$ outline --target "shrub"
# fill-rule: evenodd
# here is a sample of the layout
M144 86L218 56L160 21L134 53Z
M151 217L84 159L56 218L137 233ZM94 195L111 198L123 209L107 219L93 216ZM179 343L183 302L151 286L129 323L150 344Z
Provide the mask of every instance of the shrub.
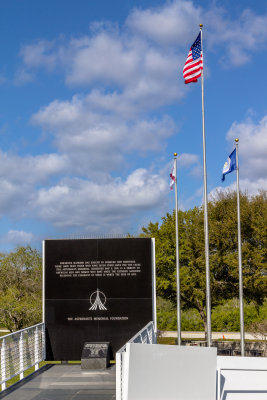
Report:
M239 299L233 299L228 301L223 304L218 306L213 309L211 318L212 322L212 331L240 331L240 316ZM257 307L254 302L248 304L244 302L244 322L245 328L247 331L251 324L259 319L259 312Z

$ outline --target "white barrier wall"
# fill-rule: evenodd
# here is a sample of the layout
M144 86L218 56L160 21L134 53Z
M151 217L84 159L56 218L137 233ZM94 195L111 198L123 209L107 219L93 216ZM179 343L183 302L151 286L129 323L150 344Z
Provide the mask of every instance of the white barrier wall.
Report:
M267 400L267 357L228 357L217 356L217 348L211 348L156 345L156 336L152 322L147 325L116 353L116 400L212 400Z
M216 348L187 347L183 346L155 345L142 345L129 342L126 346L126 351L129 355L129 366L127 388L127 393L124 399L132 400L215 400L216 396L216 374L217 352Z
M217 360L218 378L217 400L267 400L267 358L261 357L226 357L218 356Z
M129 360L129 352L126 352L126 343L116 354L116 400L122 400L126 399L128 391L128 382ZM154 324L152 321L136 334L132 337L128 343L151 344L156 344L157 340L157 335L154 328Z

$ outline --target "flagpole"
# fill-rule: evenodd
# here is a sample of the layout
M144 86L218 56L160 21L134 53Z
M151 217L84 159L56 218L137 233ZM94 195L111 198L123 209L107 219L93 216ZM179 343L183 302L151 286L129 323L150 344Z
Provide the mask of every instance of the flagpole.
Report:
M207 192L207 183L206 160L206 151L205 128L205 123L204 100L204 77L203 70L202 68L201 77L202 99L202 122L203 144L203 163L204 185L204 221L205 243L205 251L206 273L206 306L207 328L207 344L210 348L212 343L211 332L211 311L210 288L210 278L209 255L209 242L208 219L208 215ZM203 67L204 68L203 46L203 42L202 33L203 24L200 24L201 40L202 57Z
M242 261L242 255L241 234L240 211L240 207L239 184L239 168L238 149L238 145L239 139L237 138L235 139L236 147L236 177L237 199L237 211L238 233L238 254L239 276L239 292L240 314L240 338L241 352L241 356L245 356L244 325L244 318L243 295L243 284Z
M181 345L181 315L180 296L180 283L179 252L179 245L178 224L178 202L177 181L177 153L174 153L175 176L175 206L176 238L176 278L177 300L177 345Z

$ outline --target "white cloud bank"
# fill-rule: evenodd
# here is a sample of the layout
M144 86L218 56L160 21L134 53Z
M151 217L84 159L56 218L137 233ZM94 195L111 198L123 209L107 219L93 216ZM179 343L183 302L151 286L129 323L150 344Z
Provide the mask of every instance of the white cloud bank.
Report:
M22 230L17 230L11 229L6 233L0 236L0 245L6 252L6 247L11 248L18 246L25 246L30 245L35 241L35 237L33 233L29 232L26 232Z
M107 174L111 171L118 170L126 161L125 157L131 153L135 153L135 155L144 155L151 151L159 152L163 149L166 143L166 139L174 133L175 129L175 125L170 117L164 116L160 119L153 118L147 119L140 118L136 119L124 118L119 111L106 114L99 113L95 108L90 95L84 98L80 98L74 97L71 102L63 102L55 101L42 109L32 117L32 123L41 126L42 128L52 132L55 136L55 144L60 152L67 155L68 159L73 171L92 177L96 177L103 173Z
M246 9L242 12L239 18L233 21L228 18L226 12L221 9L214 9L209 12L207 16L211 27L208 37L209 45L214 47L220 45L225 47L226 53L221 59L225 68L233 66L237 67L245 64L249 62L253 53L261 52L266 47L267 31L267 14L263 15L256 15L253 11Z
M27 232L20 230L9 230L7 234L5 239L8 243L12 243L16 245L19 244L21 245L22 243L26 245L31 243L33 241L34 237L34 236L31 232Z
M43 219L51 222L56 226L60 228L79 227L83 227L86 232L97 232L105 230L108 232L115 227L117 232L121 231L125 233L130 217L136 213L149 210L162 204L165 200L165 194L167 190L167 184L165 179L144 169L138 169L129 175L126 180L116 179L112 182L108 184L96 183L79 179L66 179L54 186L47 189L40 190L35 205L37 214Z
M41 185L36 182L34 183L30 173L23 176L26 170L25 166L19 173L19 166L27 163L27 158L18 160L13 158L13 167L18 172L16 177L0 177L1 192L0 203L1 216L10 217L14 220L19 220L26 218L41 220L51 224L60 231L66 232L70 229L75 230L77 234L83 234L118 233L127 233L131 219L140 213L149 212L166 204L166 193L168 193L168 183L166 178L146 169L137 169L127 175L125 179L109 177L108 181L95 182L87 179L77 178L62 178L54 184L49 181L49 172L47 177L48 185ZM14 244L23 244L33 241L33 235L19 231L11 230L2 241ZM38 170L34 173L38 181Z
M42 68L52 71L60 69L65 75L67 85L89 85L96 82L112 85L119 85L126 94L130 95L131 89L135 89L132 96L139 100L143 97L153 94L163 95L163 89L168 89L168 94L164 101L170 101L184 95L183 88L176 78L176 85L174 77L181 68L185 60L185 51L191 45L192 37L196 34L199 22L204 23L205 39L209 47L213 48L214 52L224 53L223 60L225 66L239 66L249 62L251 54L261 51L266 46L267 32L267 14L258 15L249 9L244 9L238 18L232 19L225 8L218 7L213 3L205 8L192 1L178 0L167 2L161 6L148 9L133 9L121 28L111 24L92 23L90 34L78 38L51 40L40 40L22 47L20 54L23 62L23 67L32 71Z

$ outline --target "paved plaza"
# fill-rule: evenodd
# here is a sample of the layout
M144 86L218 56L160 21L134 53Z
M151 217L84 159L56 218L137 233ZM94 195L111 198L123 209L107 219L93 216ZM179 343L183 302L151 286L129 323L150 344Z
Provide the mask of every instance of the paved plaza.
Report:
M71 365L50 365L27 378L23 381L15 385L12 390L7 390L5 395L0 396L6 400L111 400L115 399L116 369L115 364L106 370L100 370L82 371L80 364Z

